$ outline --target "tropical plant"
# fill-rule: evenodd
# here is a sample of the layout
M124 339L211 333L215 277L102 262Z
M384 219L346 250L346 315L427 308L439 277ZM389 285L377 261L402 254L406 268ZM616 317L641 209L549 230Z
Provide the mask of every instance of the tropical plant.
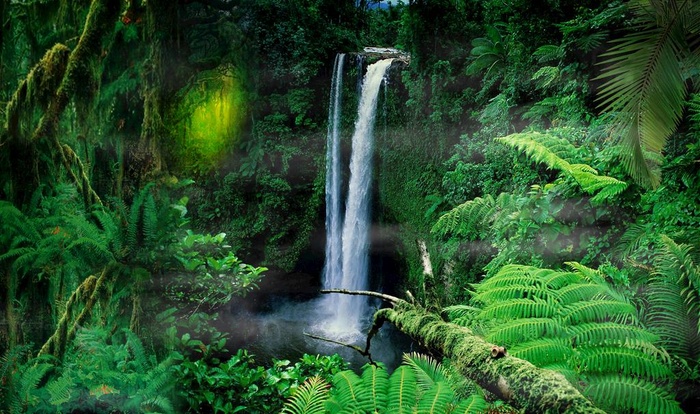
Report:
M672 362L667 352L659 346L659 337L641 324L639 312L628 298L611 287L603 272L570 262L571 271L546 269L531 266L511 265L504 266L494 275L474 286L472 306L459 305L448 308L446 312L452 322L469 327L483 334L486 340L504 347L510 355L525 359L538 366L561 372L589 398L600 407L621 412L650 413L682 413L672 390L675 377L672 371Z
M346 368L347 364L338 355L326 356L314 356L306 354L294 365L288 360L272 360L272 366L267 368L255 364L254 357L245 350L239 350L224 362L209 357L193 360L187 357L175 367L180 386L178 393L186 402L184 409L194 412L212 412L233 413L242 411L248 413L262 413L278 412L282 407L283 401L298 390L308 378L317 378L321 381L330 381L333 375Z
M466 244L478 241L488 241L493 251L480 250L476 253L493 255L492 259L485 268L489 272L497 271L503 264L517 262L538 265L549 265L558 266L571 257L585 257L602 263L605 256L599 255L587 255L587 250L593 247L600 240L604 244L611 235L594 225L600 220L610 220L606 206L618 199L628 187L627 183L612 177L601 175L589 165L582 161L588 157L586 146L576 147L565 137L576 136L578 130L571 128L562 128L545 132L525 132L500 138L496 141L520 150L529 159L559 173L550 183L532 185L527 194L502 193L497 196L487 194L465 202L442 215L433 226L432 232L441 239ZM599 246L604 255L608 253L610 246ZM610 231L614 236L617 229L611 226Z
M244 296L257 287L257 283L262 277L267 268L263 267L257 267L244 263L230 251L231 247L224 242L226 234L209 235L195 234L191 230L187 230L183 238L172 247L174 260L173 269L175 274L167 290L168 296L173 300L190 304L196 304L197 308L203 305L211 310L226 304L235 296Z
M700 4L692 1L660 0L632 0L626 4L634 19L627 35L614 41L615 45L603 55L606 59L601 64L607 66L599 78L606 80L599 93L600 106L614 118L613 134L625 150L622 161L632 177L638 182L654 188L660 184L659 158L667 141L681 122L685 105L687 90L697 76L695 68L700 57L700 45L697 41L697 33L700 28Z
M680 399L685 400L693 398L691 388L698 380L700 373L700 319L697 314L700 307L700 269L697 254L691 246L677 243L669 237L663 235L659 237L660 246L654 258L652 275L645 288L644 297L648 304L644 318L649 330L659 336L659 344L669 352L675 363L673 367L680 384L677 390Z
M8 383L12 385L9 391L9 408L12 413L63 412L78 410L89 410L96 413L106 413L116 411L135 413L173 413L173 409L169 391L174 385L172 378L172 357L158 362L154 354L149 354L140 339L132 331L124 330L112 335L103 328L80 330L62 362L47 356L29 359L17 367L12 378Z
M454 387L447 369L431 358L418 354L404 354L403 363L390 376L383 364L365 364L360 375L350 370L339 372L333 377L332 388L318 378L312 378L297 391L285 404L283 412L299 414L328 413L455 413L481 413L487 411L488 405L482 394L475 393L463 398Z

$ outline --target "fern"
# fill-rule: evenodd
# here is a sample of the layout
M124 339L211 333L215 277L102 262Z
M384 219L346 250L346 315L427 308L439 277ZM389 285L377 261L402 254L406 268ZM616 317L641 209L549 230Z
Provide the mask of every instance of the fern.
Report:
M678 402L674 400L672 395L655 384L641 379L614 375L607 375L603 376L589 376L584 394L596 403L613 410L623 412L631 409L638 413L661 414L682 414L683 412L680 408Z
M571 335L572 344L576 347L580 345L591 346L599 346L614 345L621 346L625 345L632 346L643 343L651 344L656 342L658 338L655 334L638 326L622 324L614 322L595 322L591 323L578 324L569 328Z
M484 308L480 315L481 318L487 319L508 318L506 319L517 318L551 318L558 312L558 308L553 303L538 299L514 299L506 302L496 302L489 306Z
M418 385L424 390L429 388L439 381L447 381L448 379L445 371L441 364L433 358L417 353L403 354L403 363L412 369L415 375Z
M70 401L74 388L74 380L70 375L65 375L57 378L47 384L46 388L49 394L49 403L54 406L59 406Z
M487 412L489 404L484 398L484 397L478 394L473 394L466 399L460 402L451 413L456 414L476 414L483 413Z
M546 318L525 318L523 319L516 319L500 324L488 333L486 337L488 341L506 346L511 346L515 344L528 341L536 338L547 337L555 337L564 334L564 328L559 322L554 319Z
M545 134L537 132L529 132L509 135L505 137L497 138L498 141L522 151L535 162L544 164L549 168L558 170L575 181L585 193L590 194L598 193L590 200L595 203L602 203L611 199L620 194L627 188L628 184L612 177L598 175L597 171L588 165L569 162L566 158L572 159L575 155L576 149L566 140L556 137L551 134Z
M640 410L648 400L652 409L639 411L652 413L656 407L674 406L673 396L664 385L674 378L668 353L654 345L659 336L641 326L636 308L623 296L608 285L601 271L572 262L567 264L573 271L568 272L518 265L505 266L480 284L474 285L473 303L481 305L481 312L469 308L467 312L456 307L445 313L449 316L468 316L475 332L483 331L486 339L496 344L507 346L510 354L530 361L538 366L559 371L576 384L594 401L606 401L606 393L614 387L625 388L629 392L623 401L615 401L621 412ZM608 383L592 386L586 381L590 378L608 378ZM652 401L650 395L655 395L663 401ZM612 384L613 378L619 378L619 384Z
M295 392L285 404L281 412L283 414L325 414L324 405L328 398L329 384L320 377L310 377L299 386Z
M326 403L326 409L331 412L346 413L353 413L361 409L358 403L363 394L362 386L363 386L362 380L358 375L351 371L342 371L334 375L333 380L333 387L330 398Z
M513 356L527 360L538 366L544 366L567 361L573 356L574 352L569 341L565 338L540 338L522 343L518 343L509 348L508 352Z
M624 374L631 377L636 377L645 378L650 381L659 380L666 380L672 377L671 369L666 365L642 351L636 349L617 346L606 346L604 347L581 347L577 348L577 358L579 362L581 372L596 373L616 372Z
M448 406L455 399L454 391L443 381L438 381L425 391L418 403L417 412L424 414L442 414L447 412Z
M389 379L389 384L388 399L391 403L389 408L391 413L404 414L414 413L413 408L418 400L417 391L418 390L417 381L414 369L405 365L401 365L392 374Z
M563 310L563 319L565 323L574 325L589 322L600 322L612 319L619 321L636 321L636 310L633 305L615 300L600 299L592 301L581 301L565 306Z
M365 396L361 398L362 408L367 412L378 412L382 411L386 408L389 383L389 375L385 366L381 365L366 364L363 368L361 378L364 385L363 389Z

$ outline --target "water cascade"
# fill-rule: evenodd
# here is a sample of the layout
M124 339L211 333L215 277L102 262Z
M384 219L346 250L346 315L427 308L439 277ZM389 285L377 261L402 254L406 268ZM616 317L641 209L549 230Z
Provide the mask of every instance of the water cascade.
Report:
M340 206L340 166L338 126L341 78L342 78L342 57L337 61L333 81L329 119L332 118L332 123L329 127L327 168L326 201L332 205L327 206L327 228L326 261L323 282L324 288L334 288L354 290L364 290L368 288L369 247L372 171L373 134L379 90L387 70L394 59L384 59L370 65L364 77L352 142L352 151L350 161L350 176L347 194L346 207L342 228L342 234L338 234ZM339 334L346 333L350 334L359 333L362 328L361 321L367 314L367 299L359 296L341 295L333 295L328 297L323 306L325 311L330 317L324 330Z

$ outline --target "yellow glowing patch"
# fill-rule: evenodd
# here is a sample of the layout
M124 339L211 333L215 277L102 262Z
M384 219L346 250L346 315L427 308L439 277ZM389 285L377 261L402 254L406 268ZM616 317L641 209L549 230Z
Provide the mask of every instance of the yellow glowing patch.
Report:
M182 91L178 105L173 112L173 134L176 138L177 147L175 151L176 161L184 171L197 174L206 173L217 167L239 140L246 120L246 95L240 71L230 65L201 73L194 82Z

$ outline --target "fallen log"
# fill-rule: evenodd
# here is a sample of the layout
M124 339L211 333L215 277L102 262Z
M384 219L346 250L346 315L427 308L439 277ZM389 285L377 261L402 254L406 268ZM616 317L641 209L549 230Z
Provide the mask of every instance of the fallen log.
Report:
M450 359L453 366L463 375L506 402L529 413L604 414L605 412L595 406L586 398L561 374L554 371L540 368L525 360L508 355L507 350L497 344L492 344L473 333L470 329L444 321L440 316L421 307L395 297L373 292L357 292L326 289L325 293L363 294L385 299L392 307L378 310L374 315L373 324L368 334L366 351L368 355L371 340L385 322L393 324L397 329L411 337L427 349Z

